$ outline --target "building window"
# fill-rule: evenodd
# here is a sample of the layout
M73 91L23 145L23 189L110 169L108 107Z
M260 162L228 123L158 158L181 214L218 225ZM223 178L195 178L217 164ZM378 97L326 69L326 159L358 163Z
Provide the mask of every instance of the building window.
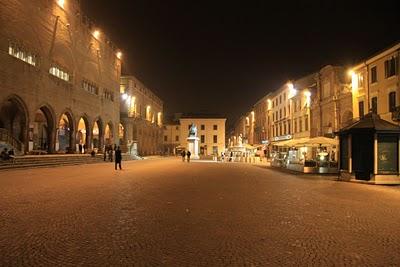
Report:
M299 131L302 132L303 130L303 125L301 117L299 120Z
M82 80L82 88L86 91L90 93L98 95L99 94L99 90L97 86L90 82L84 80L83 82Z
M282 135L282 123L280 123L279 126L279 135Z
M177 136L179 135L175 136L175 141L178 142L179 142L179 136Z
M34 54L30 52L29 52L13 43L9 43L9 55L10 55L23 61L33 66L36 66L37 64L37 56Z
M205 135L201 135L201 143L205 143Z
M284 111L283 116L286 117L286 107L284 107Z
M276 111L275 115L275 119L278 120L278 111Z
M375 66L371 68L371 83L376 83L377 81L377 67Z
M49 73L54 76L68 82L70 81L70 76L68 72L64 70L57 66L54 66L49 69Z
M275 121L275 114L273 112L273 121Z
M279 112L280 115L279 118L282 119L282 109L280 109Z
M114 96L113 92L110 91L106 89L104 89L103 94L104 99L111 100L109 101L114 101Z
M357 104L359 104L359 116L360 118L364 116L364 101L361 101Z
M292 121L288 120L288 134L291 134L291 122Z
M218 140L217 135L213 135L213 143L218 143Z
M168 137L166 136L164 136L164 142L167 142L168 141Z
M280 95L279 98L279 104L283 103L282 102L282 95Z
M324 98L329 97L331 93L331 89L330 85L331 85L329 81L328 82L324 82L322 86L322 98Z
M203 123L201 126L201 130L205 130L205 125Z
M283 96L284 102L286 99L286 93L284 93Z
M284 133L282 134L286 135L287 133L286 132L287 130L286 123L283 124L284 128Z
M396 107L396 92L390 92L389 95L389 111L391 112L395 111Z
M371 104L372 110L373 113L377 114L377 97L373 97L371 100Z
M218 130L218 126L217 125L213 125L213 130Z
M294 133L297 133L297 119L294 119Z
M305 127L305 131L308 131L309 130L308 123L308 115L305 115L304 119Z
M395 75L397 72L397 57L393 57L390 59L385 61L385 78L388 78Z
M179 126L176 126L175 129L178 130L179 130Z

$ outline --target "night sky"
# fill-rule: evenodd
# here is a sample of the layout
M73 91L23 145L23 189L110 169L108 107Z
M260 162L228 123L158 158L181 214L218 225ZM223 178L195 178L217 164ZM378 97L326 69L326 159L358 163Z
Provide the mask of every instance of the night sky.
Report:
M178 112L198 112L217 113L228 116L228 125L232 125L239 116L250 110L252 105L269 92L275 90L289 79L295 79L312 72L327 64L350 66L366 57L391 45L400 40L400 1L331 1L217 1L137 1L133 0L103 1L81 0L84 13L102 29L124 53L123 73L135 75L164 101L164 109L167 114Z

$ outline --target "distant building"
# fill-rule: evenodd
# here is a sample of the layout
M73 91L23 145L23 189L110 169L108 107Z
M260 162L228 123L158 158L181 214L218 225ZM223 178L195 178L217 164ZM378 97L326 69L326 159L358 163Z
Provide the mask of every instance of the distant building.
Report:
M0 129L3 139L21 152L45 151L50 152L75 152L81 147L87 150L95 149L101 151L104 145L118 143L118 128L120 120L119 108L120 100L118 91L121 68L121 54L104 34L89 21L83 14L78 1L34 1L28 0L6 1L2 0L0 11L0 85Z
M121 135L121 139L124 150L126 150L139 155L151 155L160 154L163 149L163 104L162 100L158 97L148 88L134 76L122 76L120 84L121 105L120 109L121 113L121 126L123 129L123 134Z
M180 129L179 116L174 117L176 118L170 118L165 120L163 127L163 148L164 154L169 155L174 155L178 153L179 153L180 143L181 142Z
M171 120L164 125L164 153L173 154L183 149L187 149L188 145L187 140L190 126L193 122L197 128L197 136L199 139L199 146L200 156L207 156L217 154L219 155L225 151L225 145L226 141L225 136L225 130L226 118L218 115L210 114L176 114L174 119Z
M219 155L223 152L225 152L225 130L226 118L217 115L201 114L185 114L179 119L180 123L180 143L182 147L187 147L187 142L188 132L191 124L194 123L197 127L197 136L200 140L199 139L200 152L200 156L203 155L207 156L210 155Z

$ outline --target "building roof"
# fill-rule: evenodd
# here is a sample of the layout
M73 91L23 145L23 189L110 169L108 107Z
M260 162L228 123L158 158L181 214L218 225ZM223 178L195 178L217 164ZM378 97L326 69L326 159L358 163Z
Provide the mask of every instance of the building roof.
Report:
M343 134L355 132L361 132L370 131L382 133L400 133L400 128L399 126L382 119L381 119L379 115L373 113L369 113L366 115L361 119L346 127L339 131L339 134Z

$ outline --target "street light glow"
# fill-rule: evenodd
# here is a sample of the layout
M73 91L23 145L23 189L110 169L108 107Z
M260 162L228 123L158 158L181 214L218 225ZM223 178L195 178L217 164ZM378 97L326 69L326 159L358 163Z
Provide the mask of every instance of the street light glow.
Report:
M95 30L93 33L93 36L97 39L99 39L100 35L100 31L99 30Z
M57 0L57 4L62 8L64 8L64 2L66 1L62 0Z
M289 91L288 97L289 99L293 97L297 94L297 91L294 87L293 83L290 82L287 84Z
M120 50L119 53L118 51L116 55L118 59L121 59L122 57L122 53Z
M123 95L122 93L122 99L125 100L129 97L128 96L125 92Z

